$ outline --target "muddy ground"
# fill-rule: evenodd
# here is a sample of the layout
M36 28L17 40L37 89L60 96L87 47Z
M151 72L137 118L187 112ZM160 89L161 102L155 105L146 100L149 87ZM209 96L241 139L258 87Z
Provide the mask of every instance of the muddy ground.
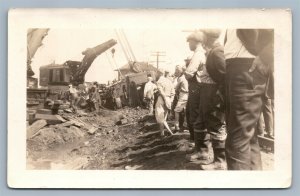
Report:
M157 126L153 118L143 118L148 111L138 108L123 108L117 111L102 110L99 115L92 113L86 113L80 112L76 115L69 113L64 113L60 115L66 119L74 118L83 123L83 126L73 125L63 127L59 124L55 125L49 125L43 128L37 136L27 140L27 169L82 169L91 170L114 169L138 169L147 170L151 169L160 170L189 169L196 169L198 168L186 162L186 151L189 145L189 134L186 132L162 138L159 134ZM264 171L273 169L274 160L273 153L261 150ZM89 133L89 130L93 127L97 127L95 132Z

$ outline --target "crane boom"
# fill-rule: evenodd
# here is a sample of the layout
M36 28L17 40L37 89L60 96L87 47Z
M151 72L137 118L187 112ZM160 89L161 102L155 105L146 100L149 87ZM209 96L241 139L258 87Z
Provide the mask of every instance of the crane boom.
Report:
M133 61L136 62L137 61L132 49L130 44L124 31L124 29L122 29L120 30L122 37L123 35L123 37L125 41L125 43L127 46L128 47L130 56L132 56Z
M101 54L110 48L117 44L117 41L113 39L111 39L93 48L89 48L82 52L82 53L84 56L78 67L76 65L76 70L73 75L72 77L72 81L71 82L75 84L79 84L84 82L85 76L86 73L95 59Z

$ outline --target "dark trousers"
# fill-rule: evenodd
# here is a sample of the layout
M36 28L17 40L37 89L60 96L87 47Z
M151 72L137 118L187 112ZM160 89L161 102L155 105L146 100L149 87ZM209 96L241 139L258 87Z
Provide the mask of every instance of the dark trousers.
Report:
M258 170L262 169L262 166L260 153L260 149L257 138L256 125L260 116L262 111L263 99L266 86L267 76L263 74L257 69L250 73L249 69L253 63L253 59L234 58L226 60L226 113L227 131L228 133L226 143L226 154L228 169L231 170Z
M258 135L264 136L265 131L264 130L265 127L264 122L264 118L262 114L261 113L259 120L258 120L256 128L258 130L256 130Z
M225 111L221 111L221 105L223 105L222 101L218 95L219 89L217 84L209 84L201 83L200 88L200 98L199 96L200 101L198 107L199 112L196 120L194 123L195 142L196 146L199 146L199 151L202 153L208 153L212 141L213 148L218 149L223 149L224 151L225 146L226 132L224 119Z
M274 101L273 99L265 98L264 102L263 113L264 120L265 124L265 129L267 134L271 136L274 136Z
M199 112L200 94L200 83L199 83L195 80L191 80L193 81L189 81L189 93L187 105L186 117L189 130L192 141L194 138L194 123L196 120L198 116Z
M207 129L210 133L211 132L217 133L220 128L224 125L224 121L220 119L224 119L218 115L217 116L218 105L221 105L220 100L217 94L218 88L219 87L215 84L207 84L201 83L200 86L200 96L197 98L201 100L199 103L198 108L198 115L195 122L194 123L194 129L201 130Z
M259 135L263 135L266 134L270 136L274 136L274 103L273 99L265 98L263 104L263 106L262 115L261 115L257 124L257 131Z

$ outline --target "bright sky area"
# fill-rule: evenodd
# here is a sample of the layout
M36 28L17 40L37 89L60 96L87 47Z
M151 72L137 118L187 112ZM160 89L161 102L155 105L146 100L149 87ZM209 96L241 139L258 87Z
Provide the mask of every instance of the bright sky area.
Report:
M87 48L94 47L110 39L114 39L118 40L114 29L50 29L47 36L43 39L43 45L37 51L32 61L32 67L35 73L35 77L39 78L39 67L45 65L55 62L57 64L61 64L68 60L76 60L81 61L83 57L82 52ZM155 51L162 51L166 53L166 56L160 58L162 61L159 66L173 73L176 65L184 65L184 59L192 55L185 38L190 34L180 29L123 29L126 35L137 61L144 61L156 65L156 57L150 55ZM126 64L127 60L119 42L112 48L115 48L115 52L114 57L115 63L113 63L111 49L96 58L87 73L85 80L88 82L97 81L101 83L106 83L117 77L117 73L115 69Z

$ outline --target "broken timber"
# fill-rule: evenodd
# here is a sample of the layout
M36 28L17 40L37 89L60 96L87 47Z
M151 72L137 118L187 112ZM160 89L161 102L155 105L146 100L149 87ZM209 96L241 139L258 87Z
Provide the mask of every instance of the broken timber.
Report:
M52 125L58 124L66 121L60 116L58 115L41 114L36 114L35 117L36 120L46 120L47 124Z
M47 124L46 120L39 120L35 122L27 128L27 139L29 139L33 137L38 134L39 130L46 126Z

